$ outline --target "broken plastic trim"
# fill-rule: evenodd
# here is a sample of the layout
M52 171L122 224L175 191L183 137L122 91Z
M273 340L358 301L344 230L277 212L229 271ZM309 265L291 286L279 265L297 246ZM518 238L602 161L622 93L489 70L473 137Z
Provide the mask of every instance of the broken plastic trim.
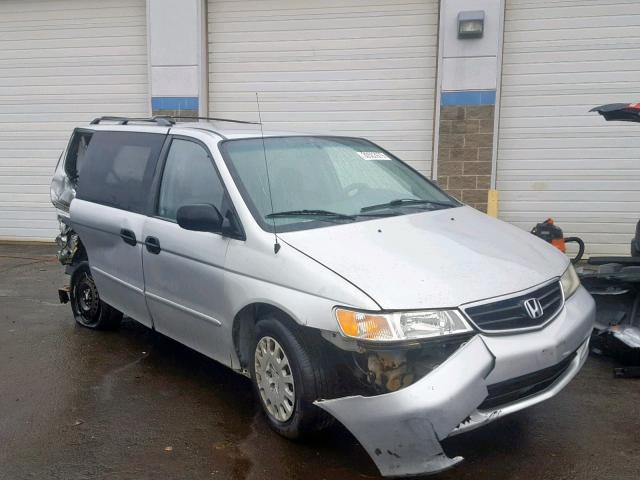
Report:
M450 468L462 461L462 457L448 458L439 443L472 412L476 410L488 394L484 380L493 368L495 359L479 336L475 336L432 372L413 384L395 392L370 397L354 396L329 400L319 400L314 403L332 415L350 430L370 455L383 476L398 476L434 473Z
M443 451L439 442L445 438L477 428L504 416L529 407L553 397L575 377L588 357L589 345L588 336L581 344L567 369L553 384L543 391L490 410L477 410L487 395L485 379L493 369L495 359L480 337L476 336L431 373L412 385L396 392L370 397L355 396L332 400L318 401L314 403L332 414L350 430L370 455L383 476L401 476L437 473L454 466L461 461L462 457L449 458ZM449 428L454 418L461 418L456 425Z
M507 415L530 407L546 400L554 396L562 390L577 374L584 364L588 356L589 350L589 338L587 338L578 349L567 369L557 378L553 384L544 390L535 394L515 401L490 410L477 410L471 414L452 431L449 436L454 436L480 427Z

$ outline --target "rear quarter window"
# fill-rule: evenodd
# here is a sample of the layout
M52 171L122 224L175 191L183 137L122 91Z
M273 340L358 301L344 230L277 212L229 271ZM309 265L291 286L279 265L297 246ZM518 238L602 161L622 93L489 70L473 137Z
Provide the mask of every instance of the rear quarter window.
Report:
M65 172L70 180L75 183L78 177L78 172L86 155L87 150L93 134L93 132L81 130L75 130L67 150L67 155L65 161Z
M164 134L128 132L95 132L92 138L78 173L77 198L141 214L147 213L149 202L151 185L161 149L165 138Z

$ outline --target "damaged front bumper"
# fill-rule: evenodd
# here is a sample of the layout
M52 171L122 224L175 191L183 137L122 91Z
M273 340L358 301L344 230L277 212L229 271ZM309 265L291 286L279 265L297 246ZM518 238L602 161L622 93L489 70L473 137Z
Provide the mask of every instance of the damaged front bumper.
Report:
M371 397L356 396L315 402L316 404L330 413L349 429L370 455L383 476L415 475L425 473L434 473L448 468L462 461L462 457L448 458L441 448L439 441L444 438L487 397L487 388L484 380L493 367L495 359L480 337L476 336L452 355L445 363L417 382L399 391Z
M561 376L550 386L539 393L511 403L506 404L494 409L484 410L478 409L469 415L468 418L459 425L451 432L449 436L455 435L472 430L487 424L504 416L524 409L551 398L561 391L575 376L579 371L588 357L589 349L589 339L586 339L576 352L568 366Z
M398 391L370 397L357 396L315 401L316 405L328 412L349 429L367 451L383 476L402 476L435 473L451 467L462 461L462 457L448 458L439 442L449 436L476 428L505 415L531 406L555 395L577 374L588 354L588 341L595 317L594 301L583 288L579 288L556 318L542 330L505 336L476 335L439 366L418 381ZM479 409L488 396L492 385L549 368L562 363L564 368L545 389L488 410Z

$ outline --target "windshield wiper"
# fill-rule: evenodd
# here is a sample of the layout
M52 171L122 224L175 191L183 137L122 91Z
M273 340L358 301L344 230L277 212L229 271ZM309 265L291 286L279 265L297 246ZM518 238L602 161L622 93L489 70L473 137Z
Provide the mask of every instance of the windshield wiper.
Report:
M398 207L398 206L421 205L425 205L429 204L434 205L440 207L453 207L456 205L449 203L441 202L432 200L416 199L397 199L386 203L373 205L361 208L360 212L366 212L380 209Z
M355 216L333 212L325 210L315 209L304 209L302 210L295 210L275 212L270 214L266 214L265 218L294 217L312 216L317 217L326 217L332 219L356 220Z

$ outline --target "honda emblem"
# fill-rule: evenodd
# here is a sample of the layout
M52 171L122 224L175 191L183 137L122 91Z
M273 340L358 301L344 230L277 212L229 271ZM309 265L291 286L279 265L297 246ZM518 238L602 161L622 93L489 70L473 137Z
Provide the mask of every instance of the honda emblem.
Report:
M531 298L524 301L524 307L527 313L531 319L536 319L540 318L543 314L543 308L540 302L537 298Z

